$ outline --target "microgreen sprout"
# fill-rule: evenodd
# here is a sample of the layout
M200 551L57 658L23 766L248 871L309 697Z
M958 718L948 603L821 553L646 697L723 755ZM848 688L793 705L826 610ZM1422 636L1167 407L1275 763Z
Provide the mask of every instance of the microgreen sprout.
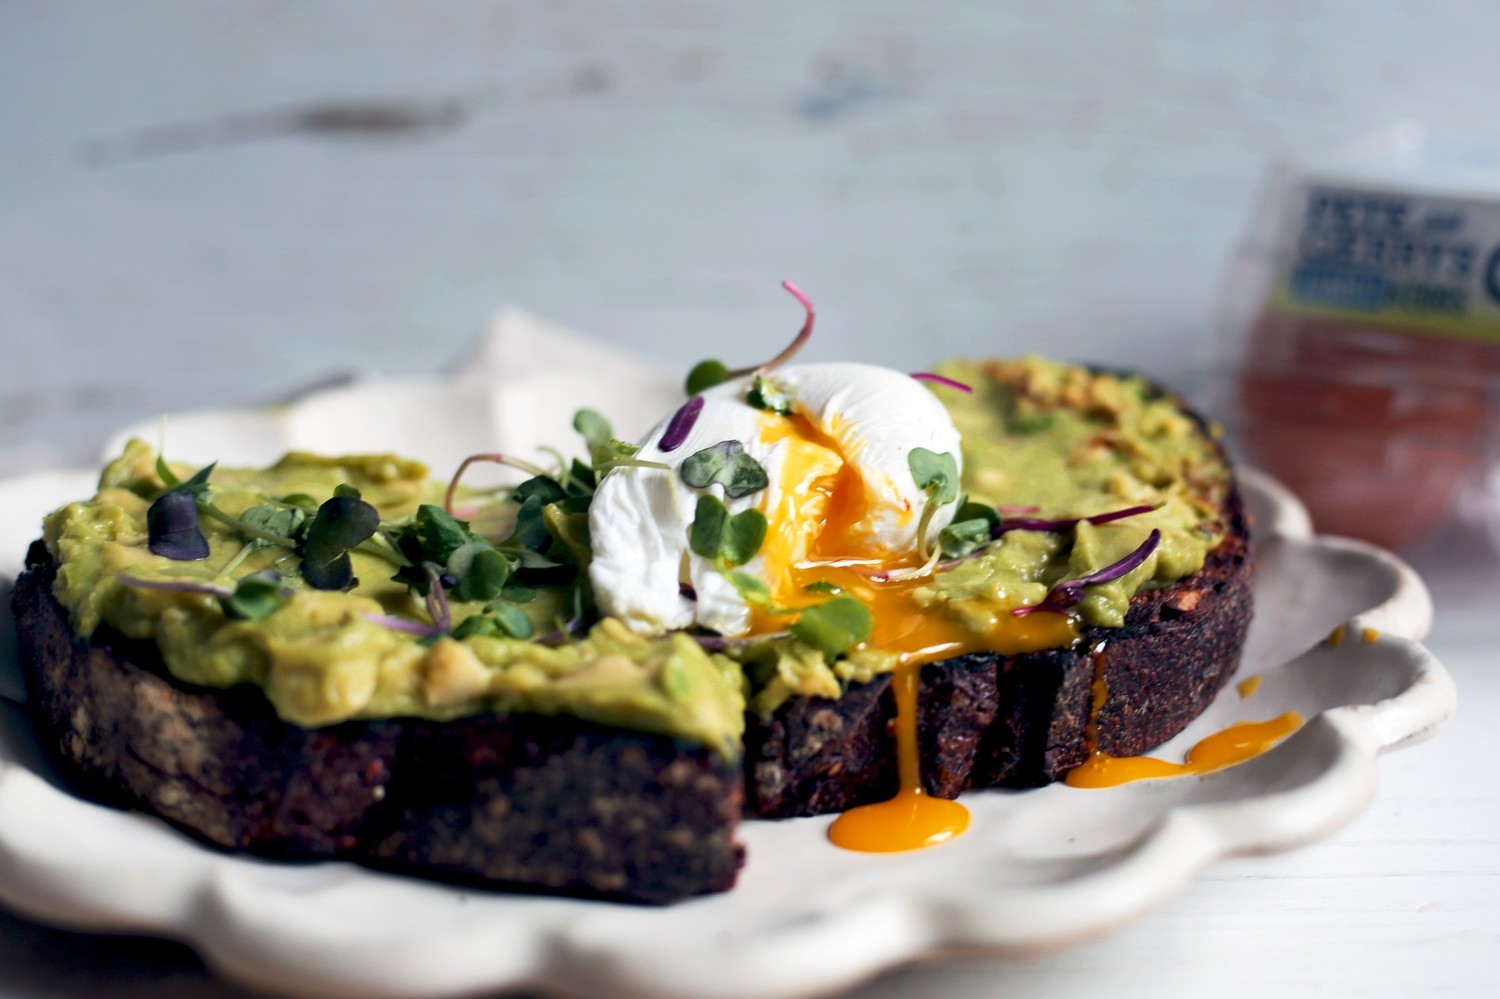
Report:
M551 473L535 464L499 453L482 453L471 455L463 459L450 481L444 496L443 510L450 514L454 513L453 501L462 478L471 465L480 462L489 462L511 467L538 477L550 477Z
M346 494L333 496L322 504L307 528L301 544L302 574L308 585L320 590L348 590L356 584L349 552L375 535L380 525L380 517L376 508L358 497Z
M424 568L429 584L425 600L427 611L434 627L445 633L451 628L452 618L446 591L436 567L429 563Z
M928 551L927 532L938 509L957 498L959 476L956 456L948 452L938 453L922 447L914 447L908 455L908 462L915 484L926 493L927 497L918 525L918 552L930 557L922 572L929 572L936 563ZM939 546L933 545L933 553L940 551Z
M815 318L815 310L811 300L790 280L782 282L782 287L804 307L805 315L804 324L790 343L779 353L769 361L758 365L732 370L718 360L709 360L701 362L692 369L686 381L685 387L688 395L694 395L731 379L769 371L784 364L800 351L812 334Z
M710 494L698 496L694 520L689 530L689 546L693 552L718 566L739 566L748 562L755 556L764 540L769 525L765 516L759 509L750 508L731 515L722 500Z
M1049 520L1028 518L1013 518L1001 520L999 534L1009 530L1054 531L1074 529L1079 523L1103 524L1152 512L1158 507L1149 505L1137 505L1123 509L1089 516Z
M1022 616L1038 611L1062 612L1078 604L1083 599L1085 586L1100 584L1119 579L1143 564L1160 544L1161 534L1160 529L1153 529L1145 541L1131 553L1118 561L1085 576L1060 582L1052 586L1042 601L1036 605L1013 608L1011 614Z
M1158 507L1141 505L1089 516L1054 519L1000 516L1000 511L1037 512L1037 507L991 507L963 500L953 520L939 535L940 545L949 560L938 564L937 568L943 570L981 554L996 540L1009 531L1067 531L1075 529L1080 523L1104 524L1155 511Z
M683 482L693 488L705 488L715 483L722 485L728 497L738 498L757 492L769 486L769 479L763 467L745 451L743 444L737 440L725 440L698 451L684 460L679 470Z
M915 380L931 382L968 394L973 394L973 387L957 380L938 374L930 372L916 372L909 376Z
M719 635L690 635L705 651L718 652L741 648L756 644L781 640L791 637L791 631L779 631L739 637L730 637Z
M123 585L136 589L193 594L214 597L225 615L231 619L257 621L266 617L287 602L289 595L284 579L275 570L265 570L242 578L232 588L203 580L180 579L146 579L123 573L117 574L117 580Z
M197 503L191 495L173 488L156 499L147 510L148 548L153 554L177 561L194 561L206 558L210 553L210 547L200 528Z
M788 629L792 636L820 650L830 659L867 640L872 632L873 620L869 608L851 596L841 595L821 604L805 609Z

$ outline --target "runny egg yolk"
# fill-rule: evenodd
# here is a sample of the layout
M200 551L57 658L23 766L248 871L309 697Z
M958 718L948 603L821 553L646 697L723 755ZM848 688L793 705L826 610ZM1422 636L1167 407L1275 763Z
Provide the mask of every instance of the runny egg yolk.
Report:
M901 496L897 489L869 481L857 465L857 454L847 454L835 438L822 432L803 416L766 414L760 437L765 444L782 444L786 451L775 507L765 511L769 526L761 550L767 583L776 609L795 610L822 602L827 596L807 588L827 583L862 602L871 612L874 627L868 645L898 655L899 666L915 668L932 661L982 650L1010 654L1071 645L1079 637L1071 616L1042 612L1019 617L1000 611L987 631L969 630L948 615L920 607L913 594L931 581L927 573L910 578L882 579L876 577L922 566L928 556L918 551L893 551L872 528L880 501L903 503L894 515L902 523L916 522L923 511L891 497ZM750 630L758 635L783 630L790 618L755 608Z
M892 681L896 702L896 736L899 779L897 796L887 801L855 808L843 813L829 829L829 837L838 847L865 852L895 852L935 845L963 832L969 824L969 811L959 803L927 795L921 781L916 730L920 668L926 663L978 650L1012 654L1071 645L1079 636L1071 616L1041 611L1021 617L1000 610L989 630L968 630L947 615L920 607L913 592L928 582L927 573L908 578L879 579L875 576L920 566L927 560L921 551L892 551L873 530L882 498L900 496L898 490L867 481L857 465L858 454L846 454L835 437L822 432L801 415L781 417L768 413L762 425L762 442L786 448L776 505L765 511L769 526L761 551L773 604L779 611L810 606L827 598L807 589L817 583L829 584L861 601L872 612L870 646L897 654L898 662ZM751 632L761 634L783 630L788 618L757 607L752 613ZM922 514L903 501L903 508L892 512L903 527Z

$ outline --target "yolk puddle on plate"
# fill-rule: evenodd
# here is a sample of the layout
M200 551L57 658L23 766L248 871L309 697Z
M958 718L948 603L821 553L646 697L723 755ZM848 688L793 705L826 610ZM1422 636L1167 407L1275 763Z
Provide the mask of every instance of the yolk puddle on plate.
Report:
M1365 627L1362 632L1362 638L1365 644L1372 644L1378 640L1380 636L1380 632L1376 628Z
M916 556L895 557L871 549L871 541L859 533L871 523L870 487L838 442L799 415L765 421L762 438L788 444L781 472L781 502L767 512L768 530L762 548L774 604L781 608L802 608L825 600L807 589L815 584L830 585L862 602L872 613L872 631L868 645L897 654L898 663L891 680L895 697L899 790L893 799L845 811L831 826L828 837L841 848L869 852L895 852L935 845L965 831L970 813L961 803L927 795L921 780L917 729L920 670L927 663L980 650L1009 654L1072 646L1080 637L1072 616L1042 611L1022 617L1001 613L987 633L969 631L947 616L920 607L913 591L930 583L930 575L888 580L884 575L922 565ZM752 615L753 634L783 630L787 618L757 608ZM920 517L921 509L900 511L908 520Z
M1291 710L1267 721L1236 723L1201 740L1188 751L1182 764L1151 757L1113 757L1098 750L1098 717L1108 696L1103 674L1103 648L1095 652L1095 673L1092 708L1085 735L1089 755L1085 762L1069 771L1065 779L1069 786L1087 788L1109 787L1143 779L1209 773L1252 758L1266 751L1302 725L1303 717Z

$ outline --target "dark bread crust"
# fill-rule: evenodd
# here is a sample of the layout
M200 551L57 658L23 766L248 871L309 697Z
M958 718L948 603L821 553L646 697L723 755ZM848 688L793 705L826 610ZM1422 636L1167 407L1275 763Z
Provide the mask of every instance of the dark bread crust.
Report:
M353 722L308 730L280 720L257 688L218 690L188 686L166 675L154 646L102 630L89 642L75 637L66 611L51 594L56 568L43 545L36 543L12 597L28 691L44 742L79 789L93 799L152 812L218 846L288 859L338 858L491 887L660 904L732 887L744 853L734 834L744 794L737 767L700 747L662 736L621 731L566 717L480 715L442 723L416 719Z
M1115 756L1137 755L1173 737L1199 715L1234 673L1251 616L1252 561L1243 502L1232 482L1225 508L1226 534L1196 574L1168 586L1136 595L1122 629L1089 628L1077 648L1019 655L971 654L923 667L918 702L918 737L923 782L930 794L951 798L970 788L1040 786L1059 779L1087 758L1095 669L1100 668L1107 696L1097 719L1098 749ZM747 809L758 815L777 818L833 812L890 797L895 791L894 696L889 675L849 689L841 699L793 698L782 705L764 725L751 724L746 739Z

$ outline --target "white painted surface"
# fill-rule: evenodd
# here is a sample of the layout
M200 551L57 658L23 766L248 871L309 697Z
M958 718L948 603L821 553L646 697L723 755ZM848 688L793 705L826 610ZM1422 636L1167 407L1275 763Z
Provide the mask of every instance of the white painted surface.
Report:
M8 0L0 19L0 472L82 454L118 424L170 407L263 401L338 368L430 372L506 301L676 362L715 352L735 361L794 330L799 314L775 283L792 276L818 300L821 328L809 355L921 367L943 353L1029 350L1125 363L1183 382L1202 367L1220 270L1268 157L1306 152L1402 113L1441 120L1495 139L1500 7L1476 1L1368 2L927 4L889 0L816 4L549 3L77 4ZM1461 712L1432 743L1385 759L1376 803L1342 835L1291 855L1228 863L1122 935L1036 961L911 971L869 986L866 996L1326 995L1496 994L1500 985L1500 813L1488 760L1500 697L1488 603L1439 602L1431 646L1459 681ZM9 995L204 996L225 994L176 950L54 933L0 918L0 990ZM348 101L438 102L469 100L455 128L439 103L432 128L412 136L338 136L311 131L89 166L139 128Z

